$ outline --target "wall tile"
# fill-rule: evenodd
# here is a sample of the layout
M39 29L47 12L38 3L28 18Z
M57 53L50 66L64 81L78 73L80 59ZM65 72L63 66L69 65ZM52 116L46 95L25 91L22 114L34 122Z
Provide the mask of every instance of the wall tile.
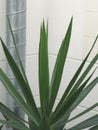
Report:
M31 0L33 1L29 0L27 2L27 11L32 11L35 15L37 14L44 9L44 4L45 0ZM33 12L33 11L34 11L35 12Z
M5 59L4 53L2 47L0 43L0 50L1 48L0 53L0 61Z
M2 84L1 83L0 81L0 100L2 103L6 103L6 90Z
M1 0L0 3L0 12L1 16L3 14L5 14L6 10L6 5L5 7L6 3L6 0Z
M31 54L37 52L38 52L39 39L40 35L40 27L42 19L42 16L40 15L36 15L35 19L34 16L32 12L28 13L27 14L27 33L26 31L27 37L27 47L26 48L27 54Z
M27 44L26 53L29 54L37 53L38 51L39 40L40 30L40 26L42 21L43 21L45 9L43 8L45 8L44 5L45 1L43 0L32 0L34 1L28 0L27 5L27 34L26 32L27 36Z
M88 11L93 11L97 12L98 10L98 0L85 0L85 10Z
M27 54L31 54L37 52L38 52L39 38L40 23L44 17L46 21L48 18L49 28L49 53L56 54L57 54L59 48L62 40L63 39L68 26L68 24L70 20L72 15L74 16L73 29L71 42L70 49L68 55L70 57L80 59L82 58L82 50L83 34L83 30L84 20L83 22L84 16L84 5L83 1L79 0L75 0L74 2L69 0L63 0L62 2L59 0L58 1L58 2L54 0L50 1L47 0L47 1L42 0L40 6L40 2L36 1L34 4L32 1L32 3L28 1L27 4ZM78 56L76 53L76 49L78 54ZM77 4L77 9L76 7ZM40 9L37 9L38 8Z
M4 14L0 14L0 35L5 41L5 37L6 25L6 19Z
M30 55L32 56L28 56L26 60L26 70L28 78L32 91L34 95L34 96L38 95L39 90L38 89L38 66L37 55Z
M96 37L98 34L98 27L97 29L98 23L98 13L85 12L85 27L84 25L85 29L84 27L85 31L84 29L84 35L92 37Z
M95 36L94 38L92 37L86 37L85 35L84 39L84 43L83 54L83 59L85 57L91 48L95 40ZM88 59L88 61L91 61L94 56L98 53L98 41L97 41Z
M5 41L5 34L6 28L5 30L6 26L5 27L6 24L6 17L5 13L6 7L5 8L6 3L5 5L6 1L5 3L6 0L2 0L4 1L0 1L0 35Z
M4 69L2 70L5 71L6 69L6 64L5 60L1 60L3 61L0 61L0 68Z

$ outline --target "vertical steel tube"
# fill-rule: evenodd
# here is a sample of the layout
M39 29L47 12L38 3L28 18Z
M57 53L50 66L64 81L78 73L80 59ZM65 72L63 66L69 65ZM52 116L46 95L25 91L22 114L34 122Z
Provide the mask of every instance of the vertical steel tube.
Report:
M18 50L19 51L22 62L24 65L25 67L25 51L26 35L26 0L6 0L6 15L9 17L12 28L15 38ZM6 38L7 46L11 53L17 64L19 64L18 61L17 57L13 43L12 37L8 26L8 22L7 21L6 28ZM22 117L24 117L24 115L22 111L15 102L9 94L7 92L7 104L10 109L18 114ZM7 74L10 79L14 84L17 90L20 94L22 94L19 88L19 86L7 62L7 66L6 68Z

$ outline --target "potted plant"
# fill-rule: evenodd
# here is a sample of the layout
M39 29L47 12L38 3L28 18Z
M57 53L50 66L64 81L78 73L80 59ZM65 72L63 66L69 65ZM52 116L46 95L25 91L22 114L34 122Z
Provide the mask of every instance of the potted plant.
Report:
M97 114L90 118L86 119L83 121L69 128L66 128L66 124L82 116L97 106L98 106L98 103L96 103L92 106L82 112L74 117L71 118L70 116L72 112L89 93L95 86L98 82L98 77L97 77L91 81L90 80L94 73L96 69L88 76L90 77L86 77L89 72L96 62L98 58L98 52L87 67L81 75L81 72L95 44L98 38L98 35L96 38L92 47L85 58L84 59L71 80L68 85L54 111L53 110L54 105L57 95L59 88L63 70L67 55L71 36L73 18L71 18L66 34L63 40L56 59L56 63L55 64L53 73L50 82L49 79L49 74L48 53L48 26L46 27L43 21L42 25L41 23L40 35L39 54L38 58L39 58L39 82L40 104L40 108L37 108L37 106L34 100L34 98L29 85L26 74L19 55L14 37L10 23L11 22L8 22L16 50L20 65L20 68L18 67L2 39L1 37L0 40L6 57L9 64L17 81L24 96L25 97L21 97L17 91L12 83L0 67L0 79L4 86L16 102L25 113L28 117L28 120L23 119L18 115L17 115L13 112L6 106L2 103L0 101L0 111L4 117L6 119L4 120L0 119L1 128L1 130L4 125L7 126L21 130L81 130L87 128L90 130L97 130L98 128L98 114Z

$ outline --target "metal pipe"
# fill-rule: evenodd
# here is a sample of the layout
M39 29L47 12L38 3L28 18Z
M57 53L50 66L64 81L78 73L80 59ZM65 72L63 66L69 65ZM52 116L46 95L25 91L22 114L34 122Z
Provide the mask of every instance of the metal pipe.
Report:
M9 17L12 28L16 42L17 46L22 62L25 68L25 52L26 36L26 0L6 0L6 15ZM12 55L18 65L18 60L15 50L15 46L14 48L12 37L8 26L8 22L7 21L6 28L6 40L7 46ZM24 118L24 113L22 111L12 98L7 92L7 104L10 109L15 112L20 116L23 118ZM17 90L22 96L22 93L21 92L18 84L9 66L7 62L6 70L7 74L10 79L14 84Z

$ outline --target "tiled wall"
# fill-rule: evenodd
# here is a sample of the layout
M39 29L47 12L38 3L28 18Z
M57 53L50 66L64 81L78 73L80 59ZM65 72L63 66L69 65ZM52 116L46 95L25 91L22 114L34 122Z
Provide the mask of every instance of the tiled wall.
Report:
M95 39L98 34L98 0L85 0L85 15L84 20L85 18L84 27L84 37L83 48L83 52L82 50L83 57L84 59L84 57L87 53L88 51L91 47ZM98 102L98 84L87 97L81 104L82 107L87 107L91 105L92 104L94 104L94 102ZM96 44L88 60L89 63L95 55L96 54L98 53L98 39L96 43ZM93 112L98 113L98 107L96 107L94 111L91 112L95 113ZM98 76L98 68L94 75L95 76L93 77ZM96 66L98 66L98 62L97 61Z
M92 45L95 38L98 34L98 0L85 0L85 19L84 30L85 28L84 33L84 37L83 52L83 56L85 55L88 50L89 50ZM98 42L97 42L95 47L89 59L90 61L97 52L98 54Z
M82 0L73 0L75 1L69 0L62 0L62 2L59 0L33 0L31 3L31 0L28 0L27 5L27 51L26 49L27 54L27 58L26 67L28 76L31 86L33 92L35 97L39 104L38 97L38 46L39 42L40 26L41 21L42 22L43 18L48 19L49 27L49 49L50 77L53 69L58 50L67 28L69 22L72 15L74 16L73 27L71 42L69 51L66 65L64 71L62 80L61 84L61 88L58 95L58 99L61 97L62 93L75 72L77 68L80 64L82 60L82 59L87 52L88 50L88 46L92 46L83 41L91 41L90 43L92 42L95 36L95 35L98 31L96 27L95 26L95 22L98 26L97 22L98 20L93 20L93 18L90 18L89 12L91 15L91 17L97 17L97 7L96 8L96 10L91 11L88 6L88 5L92 7L94 5L94 1L84 0L87 2L86 3ZM76 108L72 115L74 115L80 112L85 109L89 106L96 102L98 98L97 87L88 95L87 99L82 102L79 107ZM75 122L68 125L68 126L72 126L74 124L95 114L98 110L96 107L96 110L91 112L80 119L75 121ZM96 1L96 6L98 5L98 4L97 0ZM92 19L93 23L92 22L88 19ZM91 5L88 4L92 1ZM98 73L97 71L95 75L97 75ZM92 26L91 25L94 23L94 26ZM87 5L85 7L84 4L86 4ZM90 28L88 26L92 27Z
M84 20L85 18L84 27L84 37L83 48L83 52L82 50L83 58L87 53L88 51L91 47L95 39L98 34L98 0L85 0L85 15ZM81 104L81 106L86 107L91 106L89 105L94 104L94 102L98 102L98 84L87 97ZM96 54L98 53L98 39L96 43L96 44L88 60L89 63L95 55ZM93 111L91 112L95 113L93 112L98 113L98 106L97 108L96 106L95 111ZM95 76L93 77L98 76L98 68L94 75ZM98 66L98 60L96 64L95 66Z
M0 35L5 41L5 30L6 32L5 25L5 17L6 19L5 14L5 1L7 0L0 0ZM0 67L4 69L2 70L5 70L5 59L3 51L1 48L1 43L0 46ZM5 90L1 83L0 84L0 101L5 102L5 98L6 96Z
M59 0L58 1L58 2L55 0L44 0L38 1L40 0L33 0L31 3L31 0L28 0L27 5L27 44L27 54L31 54L36 53L38 52L39 34L40 25L43 19L43 17L46 21L48 18L49 28L49 53L53 54L57 54L60 44L65 34L67 27L72 15L74 16L73 26L73 30L71 43L69 53L69 57L77 59L81 59L82 57L82 51L83 33L83 28L84 20L83 22L84 16L84 5L83 0L77 0L73 1L69 0L62 0L62 2ZM77 8L76 6L77 4ZM78 52L78 56L77 54Z

